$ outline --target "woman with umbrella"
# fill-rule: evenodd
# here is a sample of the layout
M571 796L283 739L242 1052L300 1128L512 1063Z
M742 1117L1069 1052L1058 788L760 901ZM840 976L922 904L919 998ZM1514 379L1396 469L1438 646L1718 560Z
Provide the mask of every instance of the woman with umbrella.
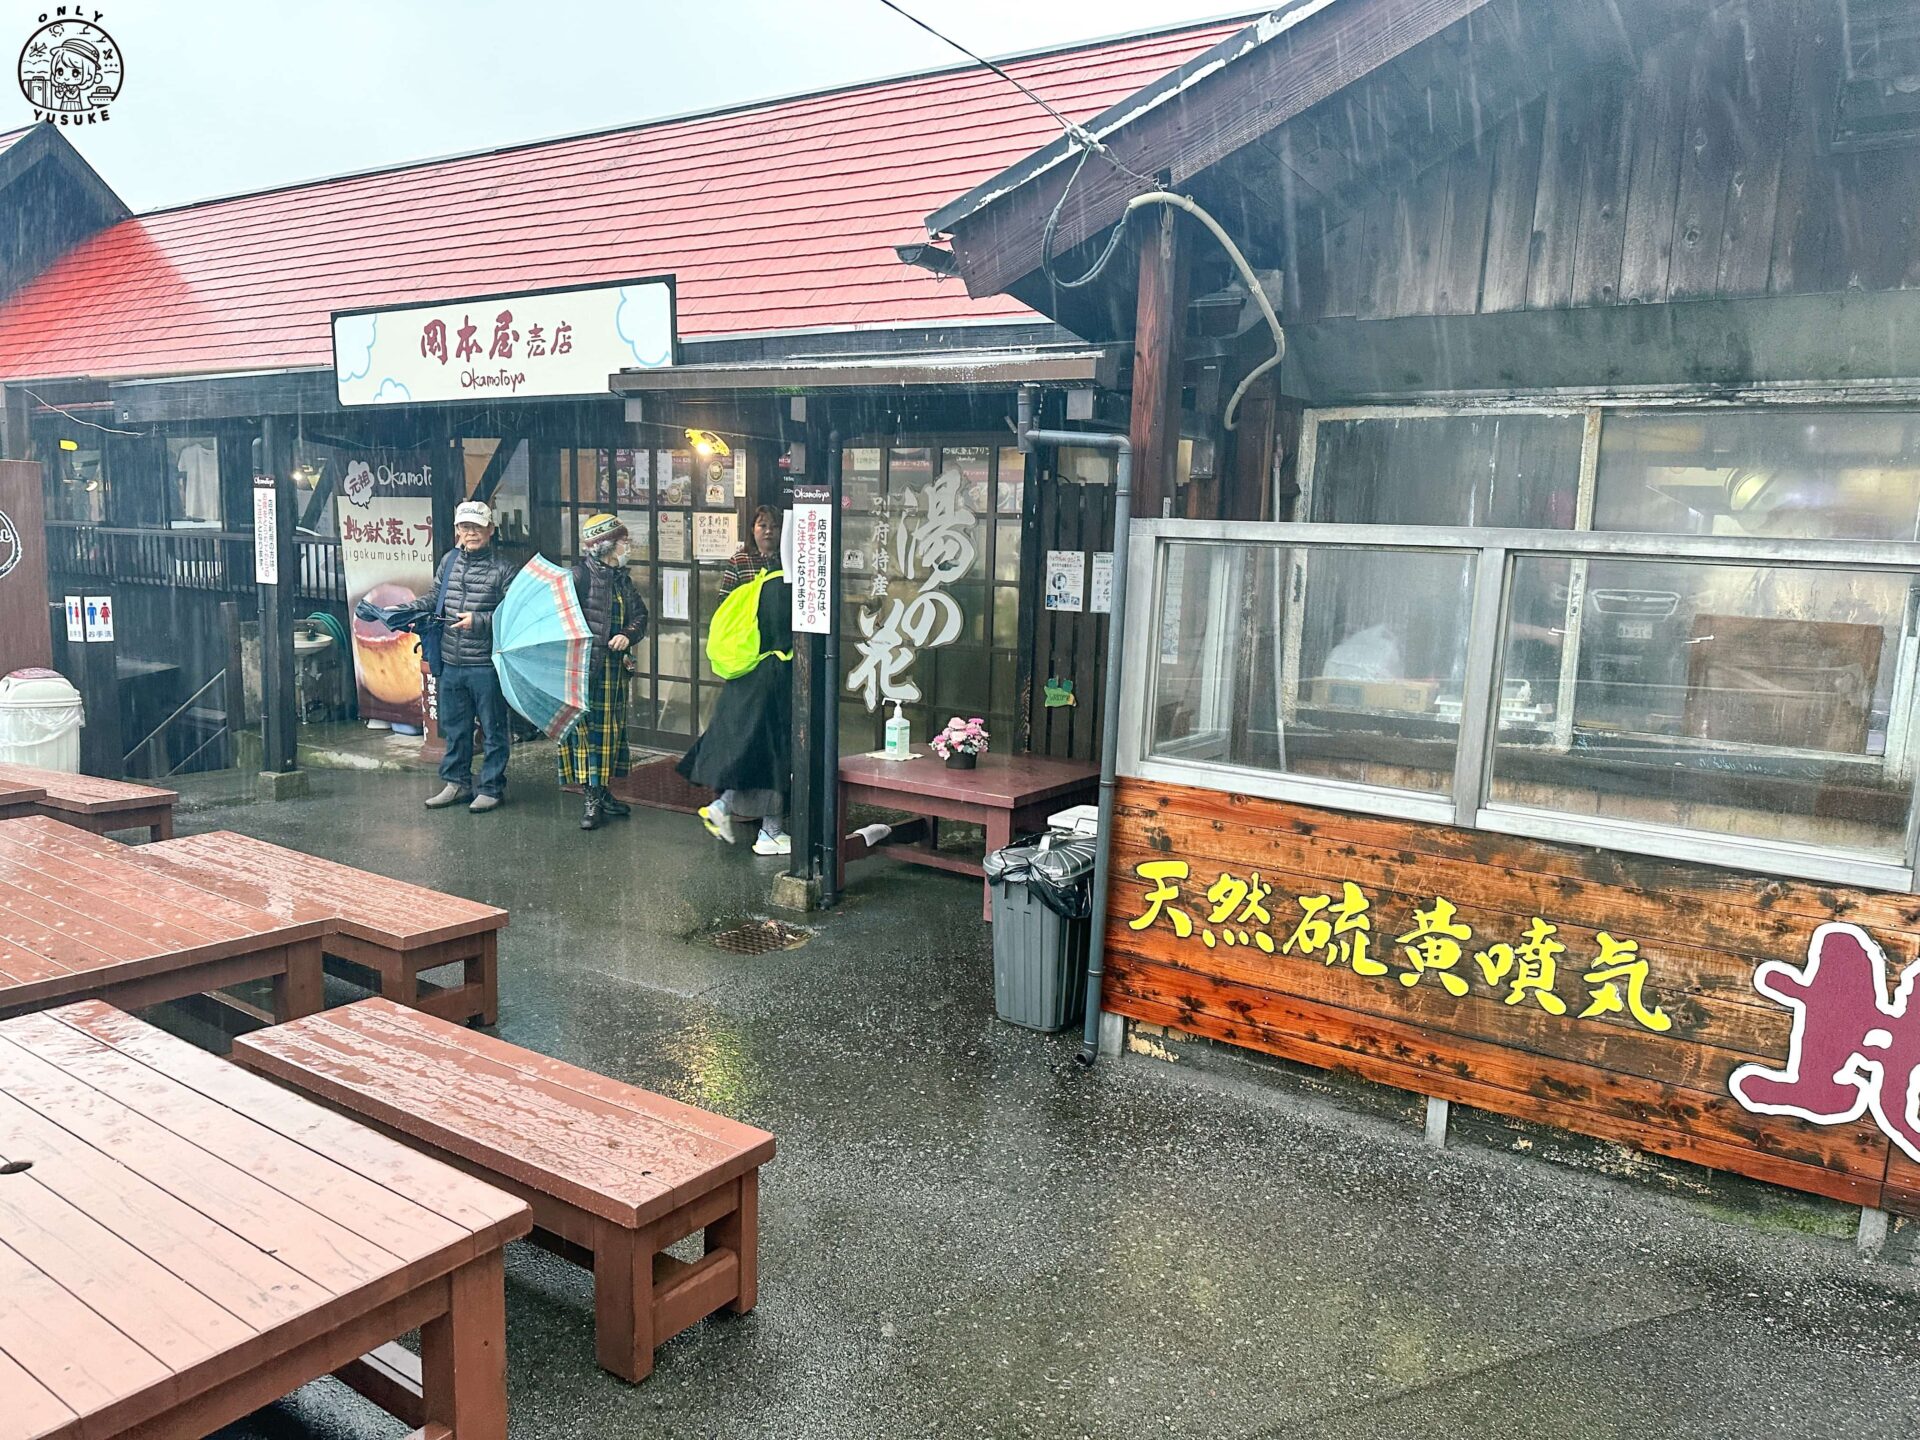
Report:
M608 783L630 771L627 725L631 647L645 637L649 616L626 567L630 544L627 528L612 514L595 514L585 521L581 535L583 555L572 567L573 586L590 634L585 713L561 741L558 756L560 784L582 786L586 794L581 829L597 829L607 816L628 816L631 808L611 795Z

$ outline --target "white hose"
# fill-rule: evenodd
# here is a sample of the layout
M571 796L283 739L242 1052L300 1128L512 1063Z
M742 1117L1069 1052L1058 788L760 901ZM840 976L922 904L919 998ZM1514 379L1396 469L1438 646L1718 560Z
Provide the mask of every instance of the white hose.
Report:
M1255 380L1282 362L1286 349L1286 338L1279 319L1256 274L1229 234L1203 207L1189 197L1171 192L1156 190L1137 195L1127 204L1123 217L1148 205L1165 205L1188 213L1205 226L1219 242L1240 273L1269 327L1274 339L1275 353L1242 378L1230 397L1224 416L1224 429L1235 430L1237 409L1246 392Z

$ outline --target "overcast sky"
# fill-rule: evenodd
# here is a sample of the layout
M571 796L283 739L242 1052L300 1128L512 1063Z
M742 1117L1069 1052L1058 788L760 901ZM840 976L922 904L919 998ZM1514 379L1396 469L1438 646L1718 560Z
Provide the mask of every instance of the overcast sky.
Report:
M613 126L946 64L963 58L875 0L277 0L272 4L217 0L95 0L89 7L122 49L127 77L109 122L67 133L130 207L142 210L387 164ZM1232 13L1229 0L902 0L903 5L978 52L991 56ZM49 0L0 0L0 55L17 56ZM32 111L9 74L0 83L0 130L31 121Z

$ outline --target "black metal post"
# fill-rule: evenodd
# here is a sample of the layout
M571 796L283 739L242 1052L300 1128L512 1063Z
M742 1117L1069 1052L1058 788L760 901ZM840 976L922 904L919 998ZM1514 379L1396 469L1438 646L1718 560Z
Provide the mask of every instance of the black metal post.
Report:
M822 858L821 907L830 908L838 899L839 859L843 821L839 805L838 773L840 768L839 705L841 679L840 632L843 607L841 600L841 526L843 445L841 431L836 427L829 432L825 477L829 501L829 602L830 628L824 639L822 672L821 769Z
M263 774L276 777L297 771L297 707L293 635L296 553L294 539L296 497L292 479L293 432L285 421L270 416L263 419L261 456L265 472L254 477L256 574L259 596L263 675Z
M112 640L95 640L68 648L69 663L77 662L79 674L74 677L83 697L85 724L81 732L81 772L113 780L125 777L121 701L117 667L117 644ZM108 616L116 606L112 596L90 596L85 597L90 612L96 599L107 601Z

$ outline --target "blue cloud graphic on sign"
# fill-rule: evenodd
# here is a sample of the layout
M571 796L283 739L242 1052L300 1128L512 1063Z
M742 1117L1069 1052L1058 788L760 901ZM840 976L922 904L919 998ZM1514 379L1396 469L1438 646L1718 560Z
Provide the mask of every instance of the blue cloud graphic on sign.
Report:
M378 389L372 398L372 403L399 403L411 400L410 390L405 384L391 377L383 379Z
M370 373L377 326L377 315L344 316L335 323L336 361L339 380L343 382L363 379Z
M615 318L617 332L641 368L653 368L670 364L672 339L669 289L661 283L622 287Z

